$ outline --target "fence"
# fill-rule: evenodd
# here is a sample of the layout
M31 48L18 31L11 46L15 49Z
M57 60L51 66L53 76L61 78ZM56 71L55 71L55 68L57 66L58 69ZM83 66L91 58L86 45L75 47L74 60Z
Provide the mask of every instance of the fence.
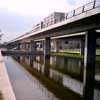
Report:
M65 19L67 19L72 17L83 13L90 10L95 9L95 8L100 6L100 0L94 0L94 1L87 3L87 4L80 7L65 14Z

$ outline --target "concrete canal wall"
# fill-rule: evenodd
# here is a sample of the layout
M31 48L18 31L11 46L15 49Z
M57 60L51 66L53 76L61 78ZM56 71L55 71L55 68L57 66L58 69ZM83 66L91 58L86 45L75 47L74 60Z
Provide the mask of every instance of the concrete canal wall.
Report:
M2 94L3 98L3 100L16 100L12 87L9 79L6 67L4 61L3 56L1 54L1 50L0 53L0 90Z

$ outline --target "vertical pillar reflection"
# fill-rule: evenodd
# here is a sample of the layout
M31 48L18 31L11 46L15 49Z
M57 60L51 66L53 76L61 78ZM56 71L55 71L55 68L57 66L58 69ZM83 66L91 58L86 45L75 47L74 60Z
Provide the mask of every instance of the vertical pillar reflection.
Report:
M50 37L46 37L44 43L44 69L45 67L44 72L46 76L49 76L49 72L50 64L50 55L51 45L51 41Z

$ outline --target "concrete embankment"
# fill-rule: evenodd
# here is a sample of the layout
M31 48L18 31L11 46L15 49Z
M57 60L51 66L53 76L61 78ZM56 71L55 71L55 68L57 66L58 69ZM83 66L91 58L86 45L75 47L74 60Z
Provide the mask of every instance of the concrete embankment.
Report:
M3 100L16 100L12 87L9 79L6 67L4 61L3 57L1 53L1 50L0 52L0 90L2 94Z

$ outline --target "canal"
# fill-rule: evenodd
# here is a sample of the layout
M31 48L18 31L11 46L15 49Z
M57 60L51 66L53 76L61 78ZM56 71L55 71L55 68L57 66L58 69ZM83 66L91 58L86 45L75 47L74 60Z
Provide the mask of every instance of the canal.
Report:
M10 57L5 57L5 63L7 67L7 69L10 79L13 89L15 94L16 100L58 100L55 96L44 87L42 87L44 86L40 84L38 80L36 80L36 78L31 76L27 71L26 72L24 68L23 70L23 68L20 64Z
M58 100L57 97L60 100L66 100L67 97L68 99L69 100L82 100L83 90L83 83L82 85L83 79L83 62L85 62L81 59L70 58L58 56L53 56L49 57L49 62L48 59L43 59L46 58L42 55L40 56L18 56L11 58L13 57L5 57L5 63L7 67L8 72L15 94L17 100ZM97 88L97 86L94 90L94 100L100 100L100 88ZM96 62L96 72L95 70L96 75L96 77L95 75L97 81L100 81L99 79L100 71L100 62Z

